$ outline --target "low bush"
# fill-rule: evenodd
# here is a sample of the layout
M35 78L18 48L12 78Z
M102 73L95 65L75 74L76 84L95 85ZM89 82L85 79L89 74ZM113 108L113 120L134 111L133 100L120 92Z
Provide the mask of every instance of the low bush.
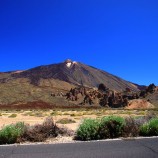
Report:
M94 119L85 119L81 125L80 125L78 130L77 130L75 139L82 140L82 141L93 140L101 139L112 138L116 138L122 136L124 125L125 127L125 120L123 118L115 116L108 116L110 117L105 117L100 120Z
M59 120L55 123L63 124L67 124L76 123L76 121L71 119L65 118Z
M14 118L17 117L17 114L12 114L8 117L10 118Z
M95 140L99 139L98 131L99 127L99 121L94 119L85 119L81 125L79 127L76 133L75 139L84 141L91 140Z
M0 145L5 144L11 144L28 141L33 142L42 142L46 140L47 138L51 137L55 137L59 135L66 136L70 136L74 135L74 132L64 127L57 127L55 123L51 117L48 117L42 124L32 125L34 126L26 125L21 122L14 124L8 125L1 129L0 132Z
M43 113L39 112L37 112L33 115L36 117L43 117L44 116Z
M123 128L123 137L134 137L139 136L139 130L140 132L139 127L140 127L138 121L135 119L131 117L127 117L126 119L125 117L125 124Z
M154 118L152 119L147 123L143 124L140 128L140 135L143 136L158 136L158 118Z
M12 144L18 142L18 138L23 134L25 127L24 123L20 122L19 123L13 124L6 126L0 130L0 144Z
M51 117L47 117L49 118L46 118L44 122L41 124L37 124L32 126L28 125L26 125L26 127L23 133L19 139L21 139L18 141L23 142L27 141L34 142L42 142L46 140L48 138L57 137L58 135L71 136L74 134L73 131L70 130L64 127L61 127L59 128Z
M57 134L63 136L74 136L74 131L69 129L65 127L61 127L57 129Z
M58 112L56 111L54 111L50 113L50 116L54 116L58 115Z
M100 123L98 132L100 139L112 138L116 138L122 136L123 129L125 125L125 121L122 117L114 116L107 116L109 117L104 117L102 118Z
M36 142L40 142L44 141L49 137L55 137L59 134L57 134L58 128L54 122L52 118L49 117L48 119L47 117L43 124L38 124L33 126L27 125L29 126L26 126L25 130L22 136L21 137L21 141L27 141Z

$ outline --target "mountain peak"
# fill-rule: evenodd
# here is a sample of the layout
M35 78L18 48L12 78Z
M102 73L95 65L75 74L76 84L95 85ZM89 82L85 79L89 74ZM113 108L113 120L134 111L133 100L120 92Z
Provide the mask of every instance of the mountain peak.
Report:
M40 82L41 79L56 79L70 83L76 85L80 85L88 87L98 87L99 84L103 83L108 88L112 90L119 91L123 91L127 88L131 89L133 91L139 91L139 85L134 84L130 82L124 80L120 78L102 70L97 69L93 67L83 64L79 62L72 61L71 59L68 59L61 63L42 66L36 67L20 73L15 73L10 75L13 79L18 78L27 78L29 79L31 84L38 86Z
M75 61L70 60L72 59L66 59L64 62L68 68L70 68L75 64L77 64L77 62Z

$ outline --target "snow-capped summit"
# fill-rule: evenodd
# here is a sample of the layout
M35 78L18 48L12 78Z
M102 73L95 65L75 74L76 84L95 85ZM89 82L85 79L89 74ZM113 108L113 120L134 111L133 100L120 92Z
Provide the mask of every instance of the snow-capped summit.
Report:
M56 79L70 83L76 85L80 85L90 87L98 87L99 83L103 83L105 84L107 88L117 91L123 91L127 88L129 88L134 91L138 91L139 89L139 85L134 84L124 80L120 78L102 70L100 70L91 66L86 65L80 62L76 62L69 59L68 59L61 63L60 63L43 66L36 67L20 73L12 74L11 75L14 79L17 78L27 78L29 79L31 84L33 84L37 86L40 82L41 79Z
M68 68L70 68L71 67L73 63L72 60L68 59L64 61L66 62L65 63Z
M66 61L64 62L68 68L70 68L75 64L77 64L77 62L75 61L70 60L72 59L66 59L68 60L64 60Z

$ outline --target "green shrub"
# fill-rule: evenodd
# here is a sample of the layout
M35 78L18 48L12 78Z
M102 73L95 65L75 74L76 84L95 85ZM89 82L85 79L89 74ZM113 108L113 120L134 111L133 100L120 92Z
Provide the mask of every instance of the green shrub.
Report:
M150 124L147 123L143 124L140 128L140 135L143 136L149 136L149 125Z
M98 131L100 138L101 139L112 138L116 138L121 136L122 135L123 129L125 125L125 120L121 117L113 116L109 116L107 117L103 117L101 120L99 127L99 131Z
M85 141L86 140L107 139L105 138L116 138L122 136L123 129L125 125L125 120L123 118L115 116L108 116L110 117L105 117L100 120L102 121L100 121L96 119L85 119L83 123L80 126L76 133L76 139Z
M24 123L20 122L18 123L9 125L0 130L0 144L11 144L16 143L18 139L23 133L25 127Z
M94 119L85 119L81 125L79 127L76 133L76 138L74 138L80 140L84 141L91 140L95 140L99 139L98 131L99 125L99 121Z
M153 118L149 120L145 117L142 117L138 119L135 119L130 117L125 119L121 117L115 116L107 116L109 117L104 117L100 120L96 119L85 119L81 125L80 126L76 133L76 135L75 139L84 141L91 140L103 139L112 138L117 138L121 136L126 137L130 137L142 135L140 136L158 136L158 118Z
M151 119L148 123L143 124L140 128L140 135L143 136L158 136L158 118L153 118L155 119Z

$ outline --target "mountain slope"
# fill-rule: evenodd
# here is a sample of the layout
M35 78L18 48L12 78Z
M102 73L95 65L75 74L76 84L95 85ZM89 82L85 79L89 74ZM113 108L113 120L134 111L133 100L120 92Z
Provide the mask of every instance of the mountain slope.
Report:
M117 91L123 91L127 88L131 89L133 91L139 91L140 86L124 80L107 72L98 69L78 62L74 62L70 60L66 60L66 61L62 63L49 65L45 66L41 66L25 71L17 73L12 73L11 75L11 79L23 78L27 78L30 80L31 84L38 86L41 79L56 79L67 82L72 84L85 86L90 87L97 87L101 83L105 84L109 89Z
M19 108L27 108L36 107L34 108L43 107L56 107L62 106L66 107L82 105L83 101L92 100L94 102L93 106L99 106L106 102L105 94L96 90L96 87L102 83L104 84L106 88L109 88L109 94L108 98L116 92L130 91L133 96L134 92L139 92L143 86L140 86L124 80L107 72L98 69L78 62L74 62L70 60L66 60L66 61L58 64L54 64L50 65L36 67L25 71L15 71L0 73L0 108L14 107ZM116 96L113 101L114 105L118 103L120 105L125 98L124 97L122 101L120 98L120 93L116 93ZM81 94L75 95L79 92L78 89L72 91L75 87L78 88L85 89Z

